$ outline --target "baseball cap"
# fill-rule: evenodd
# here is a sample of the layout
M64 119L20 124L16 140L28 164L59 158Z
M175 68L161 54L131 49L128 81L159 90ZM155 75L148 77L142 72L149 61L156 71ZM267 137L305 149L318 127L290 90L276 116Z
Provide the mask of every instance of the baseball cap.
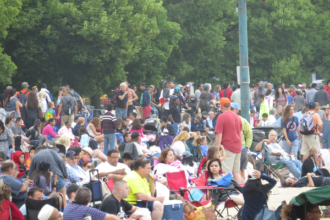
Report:
M183 152L182 156L183 158L187 158L193 155L190 153L192 152L186 151L184 152Z
M131 135L131 139L135 139L139 137L141 135L139 133L135 132L134 131Z
M176 85L180 88L184 87L180 84Z
M315 108L316 106L315 102L310 102L308 105L309 108Z
M295 86L294 85L290 85L290 89L291 88L295 89Z
M202 115L208 115L210 114L206 111L204 111L203 110Z
M186 89L187 87L191 87L191 86L187 84L186 86L185 84Z
M24 82L20 85L22 85L22 88L29 87L28 83L26 82Z
M174 91L175 93L180 92L180 88L178 86L174 88Z
M299 83L298 88L302 88L303 87L301 83L300 85Z
M235 109L239 109L239 105L237 103L233 102L231 103L231 107Z
M70 150L66 152L66 157L69 158L77 154L75 153L77 152Z
M231 101L227 98L221 98L220 101L220 105L224 106L225 107L230 107Z

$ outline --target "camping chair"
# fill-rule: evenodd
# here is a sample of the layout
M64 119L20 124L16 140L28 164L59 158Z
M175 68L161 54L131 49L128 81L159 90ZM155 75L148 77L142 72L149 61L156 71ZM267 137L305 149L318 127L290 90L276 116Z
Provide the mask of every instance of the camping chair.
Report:
M273 169L278 170L280 170L286 168L286 165L283 163L271 164L268 158L269 154L270 156L271 154L267 152L266 148L266 144L264 142L263 144L263 150L264 154L263 152L264 158L264 165L266 168L266 170L270 172L275 178L280 179L281 179L273 170ZM279 156L281 156L280 154Z
M53 198L45 200L35 200L27 198L25 201L26 207L26 220L33 220L38 219L38 215L40 211L44 205L48 204L59 210L60 210L60 206L61 206L58 198L56 197L54 198Z
M215 207L215 211L216 211L219 217L223 218L222 214L226 208L227 210L227 216L229 216L229 208L235 208L237 212L238 212L236 216L237 216L240 210L238 207L238 206L230 197L230 196L227 191L224 187L220 187L215 189L225 190L226 194L228 195L228 199L225 202L225 204L223 209L220 213L217 209L218 204L219 206L219 202L217 201L214 202ZM208 181L207 180L210 176L208 171L205 170L204 173L205 183L206 187L208 185ZM221 172L220 170L221 174L222 174L222 169Z
M191 187L187 187L187 182L185 174L185 171L178 171L180 172L166 173L166 174L168 186L170 190L170 192L174 192L177 193L178 191L185 201L186 200L190 201L189 196L189 194L191 198L193 198L189 190L195 189L206 190L210 190L214 188L214 186ZM211 200L207 200L207 201L201 203L197 201L191 201L194 205L198 207L201 206L208 204Z

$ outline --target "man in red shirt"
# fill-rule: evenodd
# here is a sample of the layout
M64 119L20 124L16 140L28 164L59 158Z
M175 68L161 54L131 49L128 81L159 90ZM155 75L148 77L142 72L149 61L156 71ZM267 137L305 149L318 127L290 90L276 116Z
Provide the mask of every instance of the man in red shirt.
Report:
M224 82L223 87L224 88L221 92L220 90L220 98L229 98L227 99L231 100L231 96L233 92L229 89L230 84L228 82Z
M330 99L330 80L328 80L327 83L328 84L324 86L324 90L328 92L329 97Z
M215 129L216 137L216 145L219 149L222 144L225 150L225 155L226 155L225 159L222 163L222 169L224 173L232 172L234 179L237 183L243 183L244 181L240 174L240 161L242 148L242 144L241 139L243 136L243 128L241 120L238 115L231 111L230 110L231 103L230 99L226 98L220 98L220 106L223 113L220 115L218 117Z

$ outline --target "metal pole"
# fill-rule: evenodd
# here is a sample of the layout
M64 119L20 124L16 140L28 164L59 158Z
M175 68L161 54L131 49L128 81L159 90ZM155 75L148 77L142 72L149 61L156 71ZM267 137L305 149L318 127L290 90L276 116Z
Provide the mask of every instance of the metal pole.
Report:
M249 87L250 80L249 71L248 54L247 19L247 0L237 0L238 2L239 24L239 50L240 70L240 74L241 106L242 117L244 117L249 123L250 121L250 116L249 112L250 108Z

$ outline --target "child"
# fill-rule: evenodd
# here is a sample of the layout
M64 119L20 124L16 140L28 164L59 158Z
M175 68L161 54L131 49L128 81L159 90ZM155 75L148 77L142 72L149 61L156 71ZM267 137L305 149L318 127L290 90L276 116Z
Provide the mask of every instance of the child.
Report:
M137 115L135 112L131 112L129 116L130 121L129 121L128 126L129 130L132 126L132 124L135 119L136 119Z
M262 116L265 112L266 113L268 114L269 110L268 106L264 99L264 95L262 94L258 96L258 97L260 104L259 116L259 120L262 120Z
M222 151L222 155L220 158L220 152L218 147L210 147L207 152L206 163L206 168L208 167L208 163L213 159L218 158L220 159L220 163L221 162L225 159L226 155L225 156L225 151L222 145L220 145L221 151Z
M164 129L168 129L167 130L168 135L175 136L175 131L173 125L168 123L168 121L167 117L163 116L161 120L161 129L164 133L165 132L167 131ZM189 131L188 132L189 134Z
M141 138L144 137L143 132L142 126L140 120L138 119L134 119L132 124L132 128L130 129L130 133L136 132L139 133Z
M52 118L55 118L58 119L54 116L56 116L55 109L54 111L55 106L53 102L49 102L48 104L48 108L45 113L45 121L48 122L48 120Z
M253 125L254 128L255 121L255 117L256 113L254 109L251 109L250 112L250 124Z
M122 142L124 141L123 135L122 135L124 130L126 129L123 129L123 119L119 117L117 119L117 124L116 133L117 143L118 141L119 145L123 143Z
M51 179L53 175L53 174L50 170L50 164L46 162L41 162L38 167L36 171L31 175L31 180L32 178L35 184L35 187L39 187L43 189L45 194L45 195L49 195L52 191L51 183Z
M263 113L262 116L262 120L259 122L258 127L263 127L269 125L268 116L268 114L267 113Z
M201 136L199 135L194 139L193 144L197 149L199 146L202 152L204 157L207 156L208 149L209 147L207 145L207 140L206 136Z
M220 202L222 201L226 201L229 197L238 205L244 206L244 199L242 195L239 191L241 191L242 187L234 181L233 180L229 186L227 187L231 189L228 193L223 191L227 191L225 190L217 190L217 195ZM208 169L209 177L207 180L208 182L212 180L220 180L223 178L223 174L219 174L221 169L221 163L219 158L215 158L211 160L210 161L207 167Z
M81 148L85 147L89 147L89 135L88 137L86 128L83 127L79 129L80 139L80 144Z
M36 149L36 147L32 146L29 151L29 157L26 161L26 167L29 168L30 168L31 161L34 156Z
M26 166L24 165L25 159L25 153L21 151L17 151L19 150L15 151L16 152L12 154L12 159L17 166L18 170L18 174L17 177L18 179L22 177L25 173L27 170Z

